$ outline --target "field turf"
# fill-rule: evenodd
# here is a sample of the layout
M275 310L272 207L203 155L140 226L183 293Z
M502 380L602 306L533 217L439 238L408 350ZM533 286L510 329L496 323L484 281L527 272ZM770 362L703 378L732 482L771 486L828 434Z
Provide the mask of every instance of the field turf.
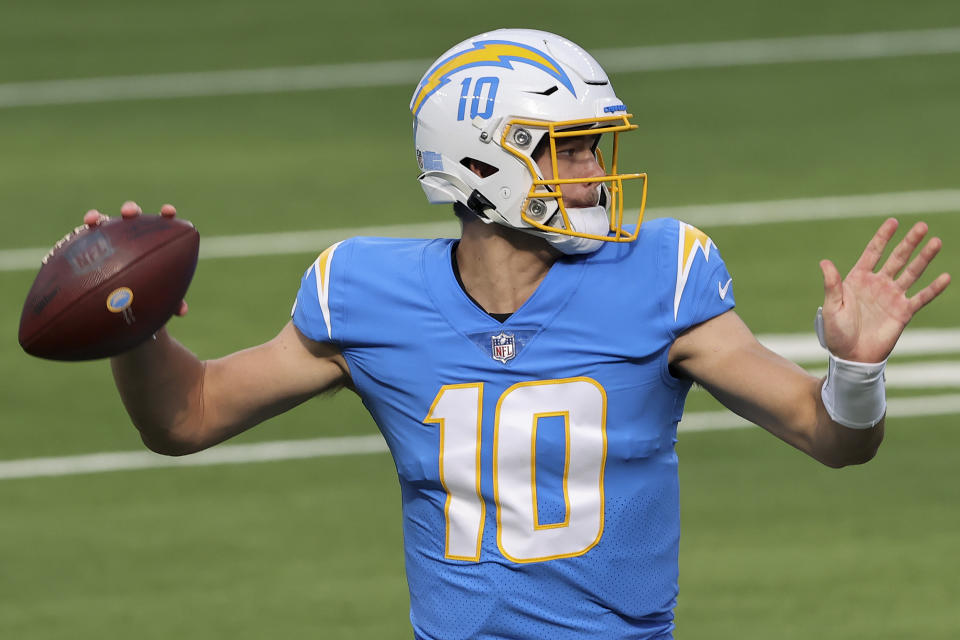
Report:
M0 480L0 638L409 638L397 484L389 456L377 454L258 464ZM957 415L889 419L887 440L875 462L837 472L819 466L758 429L684 434L680 440L683 532L677 638L956 638L960 632L960 490L956 481ZM4 224L0 250L51 245L94 206L112 214L130 197L152 212L170 200L206 236L437 221L451 215L444 207L428 207L417 184L408 106L412 86L0 108L0 190ZM599 7L557 1L546 15L534 3L386 2L137 2L38 0L6 3L0 15L0 83L120 75L433 58L448 46L487 27L534 26L556 31L592 48L952 27L960 27L960 7L952 0L913 3L852 1L608 2ZM959 188L960 54L614 74L613 83L641 127L626 141L624 166L649 171L651 207ZM0 461L140 448L116 395L106 363L59 364L24 356L15 339L20 308L35 272L0 271ZM733 275L739 312L757 333L807 333L822 290L817 260L829 256L845 272L882 217L745 226L701 225L716 240ZM190 314L171 323L172 333L206 359L265 341L284 325L302 271L314 254L202 260L189 295ZM375 433L375 429L357 399L347 392L315 400L238 438L245 442ZM903 224L925 218L946 245L935 269L960 276L960 219L956 212L902 216ZM918 327L958 328L960 290L956 284L915 320ZM690 398L693 411L717 409L702 392Z

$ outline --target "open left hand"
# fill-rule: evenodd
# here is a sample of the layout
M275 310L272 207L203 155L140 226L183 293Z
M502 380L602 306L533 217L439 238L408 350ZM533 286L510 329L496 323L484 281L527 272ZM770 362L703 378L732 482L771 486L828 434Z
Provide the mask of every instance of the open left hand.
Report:
M950 282L950 275L944 272L910 298L906 292L920 277L942 247L942 241L936 237L930 239L915 257L911 257L926 235L929 227L923 222L917 222L897 245L879 271L874 271L898 226L897 220L891 217L882 224L846 277L842 279L835 265L829 260L821 260L820 265L824 279L825 298L823 306L824 335L829 351L839 358L861 362L881 362L889 356L903 330L917 312L943 292Z

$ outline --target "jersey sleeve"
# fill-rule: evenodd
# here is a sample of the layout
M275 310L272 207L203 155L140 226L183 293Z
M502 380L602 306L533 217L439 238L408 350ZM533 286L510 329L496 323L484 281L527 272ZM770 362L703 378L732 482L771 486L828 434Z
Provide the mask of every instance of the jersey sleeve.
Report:
M693 226L683 222L678 222L676 243L667 247L668 259L664 262L675 267L672 307L668 315L673 335L677 335L687 329L734 308L735 304L731 277L717 247L705 233ZM669 259L669 253L673 253L673 259Z
M339 248L343 243L339 242L324 250L304 274L291 313L293 323L299 331L312 340L322 342L339 343L341 339L339 335L340 319L339 291L342 287L342 266L344 250Z

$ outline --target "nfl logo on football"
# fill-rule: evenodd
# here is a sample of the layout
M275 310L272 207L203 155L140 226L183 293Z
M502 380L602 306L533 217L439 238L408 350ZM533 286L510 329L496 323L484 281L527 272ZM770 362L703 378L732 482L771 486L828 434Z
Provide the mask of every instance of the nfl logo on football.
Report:
M491 349L493 359L505 364L508 361L514 358L516 354L515 347L515 339L513 334L506 334L502 332L491 337Z

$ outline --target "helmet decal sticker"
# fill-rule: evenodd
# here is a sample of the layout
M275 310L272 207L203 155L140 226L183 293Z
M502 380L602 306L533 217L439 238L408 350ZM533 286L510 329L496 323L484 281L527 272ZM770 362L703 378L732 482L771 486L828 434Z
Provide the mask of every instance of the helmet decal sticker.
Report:
M473 43L473 48L456 53L437 64L427 75L419 87L411 104L411 110L416 117L427 98L437 90L449 82L449 76L463 69L480 66L497 67L514 69L512 62L518 62L531 65L544 71L563 85L576 97L576 93L570 79L559 63L545 53L537 49L520 43L500 40L488 40Z
M441 154L433 151L422 151L418 149L416 152L418 164L421 170L430 171L443 171L444 168Z
M488 119L492 116L496 97L496 93L499 86L499 78L493 76L479 78L475 85L469 113L471 120L475 118ZM461 82L461 92L458 110L457 121L463 121L466 115L466 106L472 78L468 77ZM486 89L486 98L482 98L483 89ZM481 102L485 106L481 112L480 108Z

